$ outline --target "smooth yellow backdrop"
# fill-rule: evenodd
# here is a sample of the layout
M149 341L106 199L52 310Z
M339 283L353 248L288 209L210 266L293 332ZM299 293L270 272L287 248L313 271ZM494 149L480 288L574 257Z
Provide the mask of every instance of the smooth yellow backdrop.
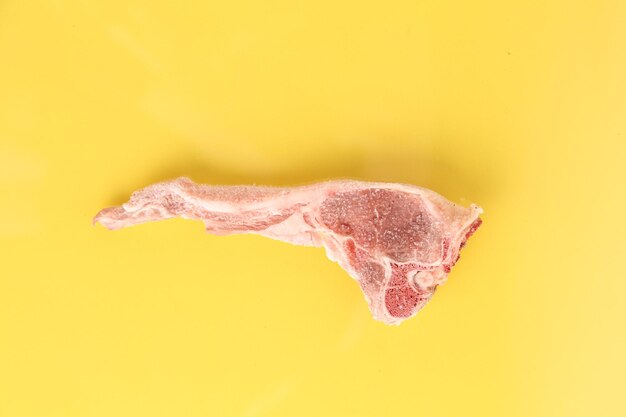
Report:
M624 267L626 120L626 4L623 0L573 1L168 1L4 0L0 10L0 417L357 416L493 417L624 416L626 376L626 276ZM200 223L174 220L113 232L91 225L91 217L102 207L123 202L136 188L183 174L205 183L293 185L334 178L406 182L429 187L458 203L476 202L485 208L484 223L431 303L416 317L395 328L372 321L357 284L319 249L298 247L254 236L206 236Z

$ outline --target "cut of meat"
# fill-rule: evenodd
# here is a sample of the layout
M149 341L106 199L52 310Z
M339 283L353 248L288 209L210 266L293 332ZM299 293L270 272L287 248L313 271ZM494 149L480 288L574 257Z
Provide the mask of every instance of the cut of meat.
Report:
M198 185L186 177L155 184L133 193L129 202L121 206L102 209L93 220L112 230L147 222L177 217L203 221L208 232L214 234L253 233L299 245L324 246L329 258L337 262L360 284L374 318L387 324L397 324L414 315L430 300L438 285L442 284L459 257L459 252L470 236L480 226L482 209L475 205L465 208L454 204L433 191L411 185L340 180L298 187L219 186Z

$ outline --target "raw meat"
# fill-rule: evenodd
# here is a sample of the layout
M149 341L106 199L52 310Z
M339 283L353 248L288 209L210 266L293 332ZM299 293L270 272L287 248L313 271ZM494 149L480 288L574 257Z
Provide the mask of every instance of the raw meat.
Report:
M176 217L203 221L208 232L214 234L253 233L299 245L323 246L331 260L338 262L361 286L374 318L387 324L397 324L414 315L427 303L459 258L459 251L481 223L482 209L475 205L465 208L454 204L433 191L410 185L341 180L298 187L221 186L198 185L186 177L155 184L133 193L128 203L118 207L105 208L96 215L94 223L99 222L111 230L142 223Z

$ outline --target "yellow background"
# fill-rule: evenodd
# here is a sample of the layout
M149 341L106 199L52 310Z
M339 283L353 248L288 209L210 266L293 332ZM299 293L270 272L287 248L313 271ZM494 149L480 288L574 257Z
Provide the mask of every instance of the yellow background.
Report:
M0 417L110 416L423 416L434 417L623 416L626 379L626 275L624 270L626 119L626 3L622 1L271 1L4 1L0 8ZM123 202L136 188L183 174L205 183L294 185L338 177L413 183L432 188L455 202L483 205L485 224L470 241L448 281L418 317L392 328L372 320L357 284L319 249L297 247L255 236L216 237L204 234L201 223L174 220L113 232L89 224L101 207Z

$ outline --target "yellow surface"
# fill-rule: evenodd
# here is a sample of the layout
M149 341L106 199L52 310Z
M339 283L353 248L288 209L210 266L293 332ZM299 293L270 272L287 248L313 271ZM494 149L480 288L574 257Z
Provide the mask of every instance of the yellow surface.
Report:
M626 367L624 239L626 128L626 2L622 1L310 1L4 1L0 2L0 417L183 416L434 416L438 417L625 416ZM421 314L396 328L372 321L357 284L319 249L298 247L253 236L216 237L204 234L200 223L174 220L113 232L89 224L99 208L123 202L135 188L180 174L208 183L296 184L341 177L414 183L432 188L454 201L483 205L485 223L466 248L447 282Z

